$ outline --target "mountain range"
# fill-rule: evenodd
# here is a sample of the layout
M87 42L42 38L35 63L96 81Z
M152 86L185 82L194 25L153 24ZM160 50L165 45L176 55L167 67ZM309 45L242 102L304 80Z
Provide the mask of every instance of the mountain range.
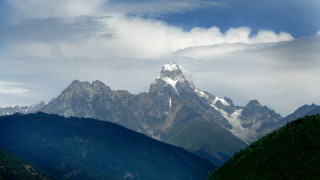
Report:
M214 172L207 180L241 179L280 179L278 180L287 179L319 179L320 177L320 115L315 115L313 116L305 116L305 117L289 123L277 130L253 143L249 146L237 153L221 167Z
M143 133L158 140L182 147L186 149L210 160L216 164L220 165L236 152L245 147L246 143L232 134L229 130L223 127L229 125L227 120L222 116L221 112L214 109L212 105L217 104L218 108L224 106L216 97L200 90L195 87L192 82L186 79L180 67L175 63L171 63L163 66L159 77L152 82L148 93L142 93L135 95L123 90L115 91L100 81L88 82L73 81L59 96L48 103L41 111L48 113L57 114L67 116L87 117L114 122L135 131ZM222 98L221 101L225 102Z
M1 108L0 106L0 116L7 115L11 115L16 113L20 113L24 114L33 113L40 111L40 109L41 109L46 105L42 100L39 104L35 104L28 106L19 106L9 107Z
M213 162L219 166L235 153L249 144L279 128L289 122L305 115L312 115L320 112L320 106L314 105L306 105L300 108L292 114L284 118L273 110L260 104L257 100L251 100L245 107L234 105L231 99L226 97L220 98L195 87L192 81L187 79L184 75L180 66L175 61L164 65L160 72L160 76L153 81L150 86L149 91L137 94L132 94L124 90L113 90L100 81L86 82L74 81L57 97L52 100L46 105L39 103L37 111L62 115L66 117L72 116L93 118L101 120L105 120L116 123L133 130L147 135L158 140L182 147Z
M0 117L0 147L33 165L37 168L60 179L156 179L204 179L217 168L207 160L199 157L181 148L170 145L110 122L92 119L71 117L67 118L57 115L51 115L40 112L33 114L18 114Z

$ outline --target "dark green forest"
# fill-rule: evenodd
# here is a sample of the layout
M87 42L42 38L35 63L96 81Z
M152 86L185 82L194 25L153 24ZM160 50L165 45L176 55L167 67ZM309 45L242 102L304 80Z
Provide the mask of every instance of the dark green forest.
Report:
M49 180L54 179L53 177L48 175L29 164L23 160L19 158L14 155L7 152L2 149L0 149L0 180L18 180L22 179L43 180Z
M35 114L17 114L10 116L4 116L0 117L0 147L34 165L41 170L59 178L68 179L176 179L205 179L216 168L210 162L180 148L160 142L141 134L109 122L83 118L65 118L61 116L42 113Z
M307 116L287 124L283 127L264 137L237 153L220 168L215 171L208 179L213 179L217 180L222 179L320 179L320 115L316 115L312 116Z

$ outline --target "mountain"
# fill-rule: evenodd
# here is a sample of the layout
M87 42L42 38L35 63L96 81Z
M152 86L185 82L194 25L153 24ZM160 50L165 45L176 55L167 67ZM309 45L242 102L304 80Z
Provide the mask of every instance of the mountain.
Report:
M216 167L208 161L193 154L183 149L167 144L161 142L113 123L93 119L72 117L66 118L56 115L51 115L39 112L35 114L18 114L0 117L0 147L33 164L38 168L59 178L68 179L205 179Z
M290 122L296 119L303 117L307 115L311 116L312 115L320 114L320 106L318 106L314 104L310 105L304 105L299 108L293 113L289 115L282 120L280 125L277 126L281 126L284 125L288 122Z
M221 167L214 172L208 179L213 179L217 180L222 179L319 179L320 177L320 115L315 115L313 116L307 116L292 122L253 143L243 150L237 153Z
M23 179L43 180L47 180L54 179L54 178L47 174L41 171L19 158L14 155L7 152L2 149L0 149L0 179L20 180Z
M264 132L259 134L258 138L263 137L263 136L268 134L275 130L280 128L290 122L303 117L307 115L309 116L313 115L320 114L320 106L318 106L314 104L310 105L304 105L300 107L295 111L287 116L278 120L273 121L269 121L269 123L265 124ZM264 127L263 125L262 127Z
M142 93L135 95L123 90L116 91L107 86L101 81L86 82L74 81L56 98L51 101L41 109L41 111L66 116L86 117L110 121L119 124L135 131L143 133L158 140L182 147L188 150L208 159L217 165L221 165L236 152L243 148L247 145L283 126L288 122L305 115L311 115L316 113L320 113L320 108L314 104L310 106L306 105L291 115L284 118L274 111L266 106L261 105L257 100L252 100L245 106L238 106L233 104L232 100L226 97L220 98L200 89L196 88L191 80L187 79L184 75L181 67L176 62L171 62L162 67L159 77L154 80L151 84L148 92Z
M28 106L21 106L9 107L1 108L0 106L0 116L7 115L11 115L17 113L27 114L28 113L33 113L37 112L45 106L45 103L43 101L38 104L36 104Z
M230 98L220 98L195 87L192 81L186 79L180 66L176 62L172 62L163 66L159 76L150 86L149 92L136 95L131 94L127 91L115 91L98 80L91 83L87 82L74 81L55 99L50 102L41 110L45 112L58 114L66 116L90 117L102 120L109 119L113 119L112 121L134 130L148 135L159 140L166 141L163 139L177 122L175 121L176 113L183 107L187 107L206 120L217 124L248 144L254 141L273 130L270 126L282 118L279 114L265 106L260 105L258 101L252 99L245 107L235 106Z
M243 138L247 140L250 143L270 133L274 130L274 124L275 124L283 118L277 113L273 110L268 108L267 106L263 106L256 100L252 100L244 107L243 107L239 118L241 125L240 130L240 134L244 132L248 132L247 133Z
M48 113L57 114L65 116L88 117L103 120L107 120L119 124L135 131L143 133L158 140L182 147L186 149L210 160L216 164L220 165L236 152L246 146L246 143L234 135L227 127L232 128L228 119L225 118L223 112L228 112L232 113L240 108L232 104L230 99L222 99L200 90L195 87L191 81L186 79L179 65L173 62L163 66L159 77L152 82L148 93L142 93L135 95L123 90L115 91L100 81L87 82L73 81L59 96L48 103L41 111ZM186 137L192 136L194 140L190 142ZM208 128L203 129L199 128L204 126Z

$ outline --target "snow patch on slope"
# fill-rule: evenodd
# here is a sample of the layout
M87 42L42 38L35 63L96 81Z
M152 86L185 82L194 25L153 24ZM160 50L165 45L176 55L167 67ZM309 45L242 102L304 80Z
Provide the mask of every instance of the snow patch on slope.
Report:
M217 97L216 96L213 102L215 104L218 102L216 101L220 101L223 105L227 106L231 105L226 101L227 100Z
M230 118L229 114L225 111L221 109L219 109L219 108L215 106L215 102L214 102L210 104L215 110L219 111L224 118L227 119L232 126L233 128L232 121Z
M237 109L239 110L235 110L232 114L228 116L229 119L228 120L231 125L232 125L234 131L236 129L242 130L245 128L243 128L240 120L239 117L242 111L242 109Z
M194 91L201 97L205 98L209 98L210 97L206 94L204 94L206 93L198 89L194 88Z
M234 111L232 114L228 114L227 112L222 109L219 109L219 108L215 106L215 102L211 103L213 104L210 104L214 109L221 113L221 114L229 123L232 127L232 129L225 128L228 130L233 134L248 144L253 141L254 137L258 136L257 135L254 131L247 128L243 128L240 118L239 118L243 109L239 109Z
M161 77L161 79L165 82L167 83L165 84L168 84L175 88L176 88L176 84L179 80L180 79L174 80L173 79L166 77Z
M176 85L179 80L180 79L174 80L173 79L166 77L161 77L160 79L164 81L166 84L167 85L171 85L173 87L177 94L179 94L177 89L176 86Z

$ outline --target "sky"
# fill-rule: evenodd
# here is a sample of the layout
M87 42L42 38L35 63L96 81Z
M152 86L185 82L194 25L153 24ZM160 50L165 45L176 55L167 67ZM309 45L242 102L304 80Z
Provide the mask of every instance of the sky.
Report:
M250 100L255 99L284 116L288 115L302 105L314 103L320 106L320 0L218 0L214 1L198 0L178 0L174 1L164 0L49 0L1 0L0 8L0 107L37 104L41 101L47 102L56 97L74 80L86 81L101 80L108 86L115 90L127 90L132 93L148 92L150 84L157 78L163 65L174 60L183 68L186 75L191 78L197 87L219 97L230 97L236 105L245 106Z

